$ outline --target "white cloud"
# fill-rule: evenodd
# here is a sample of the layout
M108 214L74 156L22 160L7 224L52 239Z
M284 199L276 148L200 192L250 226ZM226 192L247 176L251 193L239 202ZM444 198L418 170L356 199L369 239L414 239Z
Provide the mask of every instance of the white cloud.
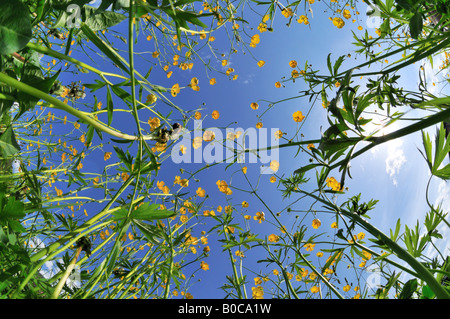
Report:
M402 147L403 143L401 139L397 139L389 143L387 147L387 157L385 161L386 171L393 180L394 185L397 185L397 181L395 176L399 173L402 167L407 161Z
M439 183L438 188L437 196L434 205L436 208L439 204L444 211L444 214L449 207L450 207L450 184L443 180Z

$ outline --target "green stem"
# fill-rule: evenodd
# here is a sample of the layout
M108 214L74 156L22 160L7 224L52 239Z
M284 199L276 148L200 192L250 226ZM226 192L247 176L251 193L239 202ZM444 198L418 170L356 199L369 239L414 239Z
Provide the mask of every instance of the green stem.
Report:
M235 288L237 292L238 296L238 299L242 299L243 297L242 293L241 288L238 282L239 281L239 277L238 274L234 260L234 258L230 248L227 248L228 254L229 252L229 257L232 265L233 273L235 280ZM229 238L228 238L226 229L224 224L223 223L222 227L226 241L228 242Z
M75 256L67 268L64 274L60 280L53 293L52 294L51 299L58 299L58 295L59 296L61 291L72 271L75 266L75 265L80 254L82 249L81 245L77 250Z
M97 129L104 132L116 137L127 140L137 140L137 137L122 133L118 131L111 129L110 127L87 115L83 112L77 110L69 106L56 98L22 82L16 80L10 77L3 73L0 73L0 81L10 86L15 88L20 91L46 101L52 105L52 107L62 110L76 117Z
M395 262L388 258L384 257L376 252L365 246L357 242L354 242L353 245L354 245L362 249L362 250L366 251L375 256L383 258L383 261L385 261L390 264L406 272L415 277L419 277L417 273Z
M58 52L43 46L41 46L35 43L29 42L27 45L27 47L33 50L42 54L48 55L58 59L67 61L93 72L99 75L107 84L112 85L113 85L111 82L107 81L104 75L116 76L115 74L109 73L105 73L85 63L66 55L62 54Z
M386 142L417 132L450 118L450 108L449 108L432 115L420 121L386 135L377 137L369 137L364 140L372 143L366 146L352 155L352 159L353 159L369 150L374 147ZM347 162L347 160L345 159L341 161L331 166L330 165L330 170L338 167ZM433 103L430 100L429 103Z

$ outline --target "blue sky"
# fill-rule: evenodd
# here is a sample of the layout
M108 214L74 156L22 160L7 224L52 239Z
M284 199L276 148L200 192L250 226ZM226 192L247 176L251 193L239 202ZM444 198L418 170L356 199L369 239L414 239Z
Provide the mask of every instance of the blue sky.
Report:
M199 80L200 92L195 92L189 88L182 89L173 102L185 110L205 109L200 111L204 117L203 128L218 127L224 132L224 127L232 123L233 127L254 128L258 120L257 115L267 109L267 101L275 101L296 96L298 92L307 88L301 77L294 83L286 81L284 88L275 88L274 83L290 75L289 60L296 60L301 68L307 60L314 68L326 73L326 56L332 51L332 61L341 55L352 54L340 69L347 69L363 60L355 58L351 29L357 34L364 32L356 29L359 24L366 28L365 5L360 6L359 23L349 23L342 29L336 29L328 19L330 12L323 12L323 6L320 2L312 5L315 17L310 19L310 26L300 25L294 19L290 28L285 26L287 19L278 13L274 25L275 32L260 33L261 42L244 55L240 53L231 55L230 64L238 75L237 80L229 80L226 76L210 72L196 59L192 70L182 71L172 66L173 75L169 80L159 65L154 65L149 80L153 83L170 88L174 83L187 84L195 75ZM376 199L380 200L370 217L374 225L387 233L393 227L398 218L412 227L418 218L422 220L425 214L425 186L429 176L428 167L417 149L422 149L421 134L415 134L403 140L387 143L352 161L352 179L347 179L348 197L362 193L362 200ZM231 275L231 268L228 256L216 243L217 235L213 232L209 238L211 250L210 257L204 260L211 266L209 271L197 271L192 281L200 279L200 283L193 285L190 291L195 298L220 298L224 296L219 287L226 282L225 275ZM195 176L198 182L192 179L187 190L194 194L198 186L204 188L209 196L207 204L214 207L227 205L226 196L217 190L216 180L225 180L235 187L249 189L238 163L225 170L226 165L220 164ZM295 222L297 215L303 218L302 213L287 213L286 209L296 198L283 201L277 183L269 183L270 175L259 175L260 164L244 163L248 168L247 176L254 186L258 182L258 192L274 212L283 211L281 221L288 227ZM278 104L261 119L265 128L279 128L291 138L297 130L292 118L292 114L300 109L305 115L310 107L308 100L304 98L291 100ZM318 139L321 131L327 129L326 112L318 100L300 131L308 139ZM308 160L307 154L301 153L295 158L295 149L284 149L280 151L278 176L288 176ZM249 208L242 213L254 216L257 211L266 211L266 219L270 222L270 215L260 201L251 194L234 189L230 202L237 207L245 200L249 202ZM222 45L221 38L226 35L223 29L214 34L219 62L206 47L199 53L201 57L219 70L226 71L220 64L220 53L228 54L228 37ZM169 160L165 161L157 179L171 185L180 168L193 172L204 164L174 164ZM243 265L257 272L270 273L274 267L254 263L262 257L259 251L250 251ZM430 193L432 200L442 199L449 203L449 185L434 179ZM92 156L85 159L85 171L96 170L101 174L104 164L102 151L95 150ZM112 126L131 134L136 132L133 118L115 114ZM259 224L252 219L248 222L253 232L267 235L278 230L268 222ZM418 67L413 66L401 81L401 85L415 89ZM151 52L155 50L154 41L146 41L144 36L136 47L135 52ZM156 60L147 54L145 58L153 63L136 58L137 68L143 75ZM257 33L256 26L260 18L247 9L253 30L245 29L250 36ZM317 217L323 222L319 231L329 232L332 219L319 213ZM165 115L174 110L158 101L156 109ZM290 206L295 210L308 209L309 202L301 201ZM254 274L248 273L247 292L250 296ZM105 137L103 151L113 151L112 144L106 144L110 137ZM90 64L89 60L80 50L73 55ZM194 234L211 228L212 222L195 229ZM106 105L104 90L93 93ZM209 116L214 109L220 111L220 118L216 121ZM179 122L183 119L174 111L169 120ZM80 77L83 83L93 83L92 76ZM258 102L260 107L257 111L250 109L251 102ZM310 213L303 221L309 227L313 217ZM117 27L126 35L127 23L123 23ZM209 85L209 77L217 77L217 85ZM266 62L262 69L256 65L259 59ZM150 113L145 113L141 118L146 121ZM118 102L114 107L127 108ZM192 129L192 122L188 122L188 129ZM399 128L400 124L396 123L391 127ZM85 102L92 101L88 95ZM114 155L109 165L116 160ZM367 31L374 34L374 28ZM69 76L66 81L74 81ZM434 135L434 127L429 134ZM99 118L106 121L106 116ZM146 93L142 95L145 102ZM98 62L98 57L92 57Z

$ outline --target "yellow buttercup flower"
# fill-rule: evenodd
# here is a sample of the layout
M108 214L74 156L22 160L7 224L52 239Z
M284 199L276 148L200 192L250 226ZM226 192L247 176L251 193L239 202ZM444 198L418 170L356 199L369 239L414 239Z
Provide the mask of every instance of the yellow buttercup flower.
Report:
M252 36L250 41L250 45L248 46L252 47L256 47L256 45L260 43L260 38L259 34L256 34Z
M209 270L209 266L206 262L202 261L201 262L200 268L202 268L200 269L207 271L205 270Z
M297 62L295 60L291 60L289 63L289 65L291 68L295 68L297 66Z
M261 60L260 61L259 60L257 64L260 68L261 67L265 65L265 61Z
M256 287L252 287L252 298L255 299L263 299L263 294L264 294L262 286L258 286Z
M215 138L215 134L214 132L210 130L206 130L203 135L203 140L207 142L210 142L214 140Z
M297 111L293 113L293 119L295 122L299 122L304 121L302 120L306 117L304 116L303 115L301 111Z
M218 111L216 110L215 109L212 113L212 118L216 120L218 119L220 115Z
M259 31L262 33L267 31L268 30L267 28L267 24L262 22L258 25L257 30L258 28L258 32Z
M287 18L291 17L293 14L293 12L291 8L284 8L281 13L282 13L283 16Z
M202 136L198 136L194 138L192 142L192 145L194 149L197 149L201 147L203 139Z
M171 89L171 94L173 97L178 96L176 95L180 93L180 88L178 83L177 83L173 85Z
M280 165L278 161L274 160L272 160L269 165L271 169L273 172L277 172L279 168Z
M196 189L196 194L200 197L205 197L205 190L200 187L198 187L197 191Z
M156 102L157 100L157 99L156 95L152 94L148 94L150 95L147 95L146 104L152 104Z
M55 189L57 196L62 196L63 195L63 191L59 189L58 190L56 186L55 185Z
M310 24L309 23L309 21L307 17L308 16L302 15L301 16L300 14L299 19L297 19L297 22L301 24L304 23L306 25Z
M258 221L258 223L260 223L265 220L265 216L264 212L257 212L254 217L254 220Z
M335 26L340 29L340 28L344 27L345 23L340 17L334 17L332 21Z
M333 177L330 177L326 179L326 183L328 187L335 191L341 191L341 186L339 182Z
M312 222L312 226L314 229L318 229L321 225L321 221L320 220L316 218L316 220L315 218Z
M219 191L227 195L231 195L232 194L232 190L229 188L227 182L223 180L218 180L216 183L219 189Z
M344 9L343 13L343 17L346 19L350 19L351 17L350 11L348 9Z
M199 91L200 89L200 87L198 85L199 81L198 78L194 77L193 77L190 82L189 86L195 91Z
M105 162L107 160L111 157L112 153L113 152L105 152L104 157Z
M150 130L153 131L161 125L160 120L158 117L151 118L151 116L148 121L148 123L150 126Z
M258 103L254 102L253 101L250 105L252 109L257 110L259 107Z

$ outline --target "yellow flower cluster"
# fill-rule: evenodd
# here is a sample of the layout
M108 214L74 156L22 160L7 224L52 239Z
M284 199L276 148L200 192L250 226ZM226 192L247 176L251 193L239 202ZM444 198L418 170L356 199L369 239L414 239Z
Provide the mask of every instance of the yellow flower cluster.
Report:
M151 116L148 121L148 123L150 126L150 130L153 131L161 125L160 120L158 117L151 118Z
M326 183L328 187L335 191L341 191L342 189L342 188L339 182L333 177L330 177L326 179Z
M182 187L188 187L189 183L189 180L187 179L181 179L181 177L180 176L176 176L174 181L174 185L178 184L179 185Z
M262 286L258 286L256 287L252 287L252 298L255 299L263 299L264 291Z
M166 186L164 181L158 181L157 184L158 189L162 191L165 195L169 194L170 190L168 186L167 185Z
M259 34L256 34L252 36L250 42L249 46L253 48L256 47L257 43L258 45L260 41L260 37Z
M298 20L296 21L301 24L304 23L306 25L310 24L309 23L308 17L304 15L300 15Z
M232 190L229 188L227 182L223 180L218 180L216 183L219 189L219 191L227 195L231 195L232 194Z
M198 85L199 81L198 78L194 77L193 77L190 82L189 86L195 91L199 91L200 89L200 87Z
M334 17L332 21L334 26L335 26L340 29L344 27L345 23L342 19L343 18L338 17Z

